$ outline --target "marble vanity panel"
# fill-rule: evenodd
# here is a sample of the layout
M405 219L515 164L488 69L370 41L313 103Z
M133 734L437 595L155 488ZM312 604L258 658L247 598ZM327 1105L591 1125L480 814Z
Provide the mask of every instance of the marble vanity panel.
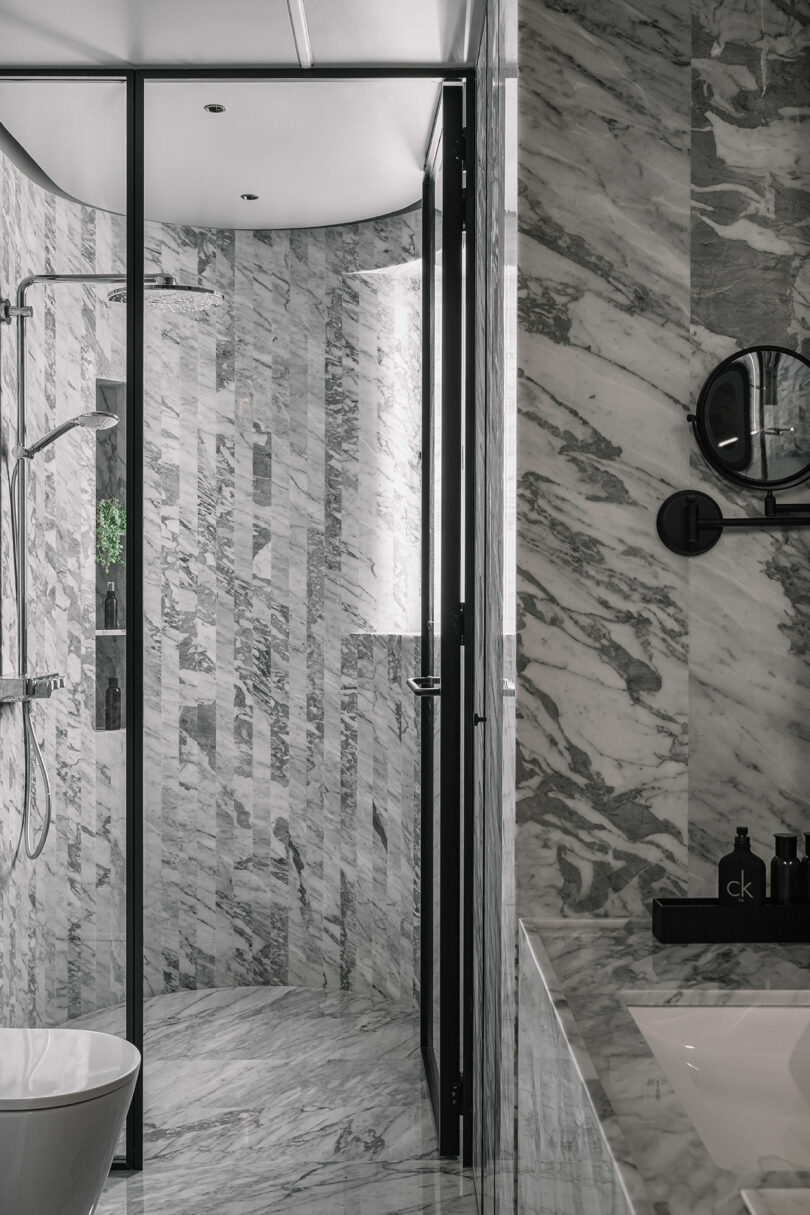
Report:
M519 936L519 1050L517 1215L633 1215L643 1208L631 1206L570 1045L557 1013L561 997L553 998L547 987L524 929Z
M124 927L123 736L104 738L95 731L95 441L77 429L32 462L29 479L29 647L31 672L61 671L68 686L34 708L33 717L52 781L54 820L45 850L37 863L22 857L11 867L21 821L24 776L21 711L17 706L0 708L0 786L0 1019L5 1025L53 1024L124 998ZM27 324L28 438L35 438L75 414L96 408L96 378L124 379L124 311L108 304L99 288L62 286L52 290L38 285L28 292L34 314ZM32 273L122 272L125 246L124 220L51 194L27 178L7 156L0 153L0 295L13 296L20 279ZM16 440L16 325L0 328L0 427L4 462L0 482L0 602L2 606L2 673L16 675L16 629L9 490L10 450Z
M222 291L224 304L207 318L182 318L170 326L153 317L147 324L146 389L145 783L146 789L147 988L151 992L206 985L272 983L343 987L412 999L418 986L418 756L415 703L404 682L418 668L421 404L420 291L420 216L413 212L392 219L311 231L225 232L148 225L148 264Z
M749 0L711 4L693 3L692 85L693 89L691 309L692 331L692 400L716 362L737 349L765 342L810 352L810 34L806 8ZM740 533L728 536L706 557L689 564L690 698L690 798L689 885L695 895L713 892L717 857L727 851L738 821L749 824L755 850L767 859L777 831L803 832L808 826L806 782L810 672L807 655L810 615L806 570L810 553L806 532L776 531L770 534ZM761 512L761 495L737 492L709 471L694 450L689 481L714 497L728 516ZM783 500L807 500L803 487L782 495Z
M687 566L658 543L654 519L662 497L688 481L689 435L684 421L689 391L689 96L690 12L685 0L657 0L641 14L620 4L556 3L532 0L519 8L518 489L517 884L520 913L591 914L639 913L653 894L685 894L688 725Z

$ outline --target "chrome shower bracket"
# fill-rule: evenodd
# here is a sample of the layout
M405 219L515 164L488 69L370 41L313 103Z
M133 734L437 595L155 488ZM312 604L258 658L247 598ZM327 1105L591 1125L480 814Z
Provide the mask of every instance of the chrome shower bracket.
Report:
M33 310L31 306L16 307L11 305L10 300L3 298L0 301L0 323L11 324L13 320L20 317L29 318L33 316Z
M29 677L13 676L0 677L0 704L16 703L49 698L54 691L65 687L65 676L55 673L51 673L46 675Z

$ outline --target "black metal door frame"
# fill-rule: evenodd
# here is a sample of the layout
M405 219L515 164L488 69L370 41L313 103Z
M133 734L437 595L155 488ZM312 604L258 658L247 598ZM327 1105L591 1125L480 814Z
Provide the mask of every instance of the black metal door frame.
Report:
M404 67L261 68L220 65L201 67L182 65L129 67L112 64L92 67L0 66L0 79L118 80L126 85L126 118L127 376L127 563L126 810L126 1037L143 1053L143 896L143 415L144 355L143 290L144 257L144 85L149 81L215 80L302 81L381 79L428 79L464 85L470 107L475 73L469 68L453 69L441 64ZM141 1072L127 1119L125 1156L114 1159L114 1170L137 1171L143 1167L143 1085ZM442 338L459 350L462 342L460 318L448 320L448 332ZM464 987L465 1059L467 1050L471 988L465 973ZM447 635L461 639L461 619L457 607L446 623ZM461 945L458 937L443 942L443 956L450 966L452 950L458 959ZM460 1089L456 1087L454 1101L455 1148L451 1154L457 1154ZM460 874L456 869L449 876L458 903L462 896ZM472 891L464 888L465 925L469 925ZM453 733L457 747L462 737L461 711ZM450 848L450 826L442 829L443 842ZM472 224L468 216L468 258L472 243ZM464 203L453 221L463 225ZM452 668L461 673L460 650L457 655ZM472 276L468 275L467 296L469 302ZM468 356L468 387L473 370ZM466 1091L462 1104L467 1112L469 1103ZM428 1083L433 1081L426 1059ZM468 562L472 557L468 534ZM458 383L459 402L464 387ZM428 330L427 318L423 317L424 332ZM467 946L465 938L465 967L467 971ZM428 456L423 440L423 460ZM460 261L454 273L461 275Z
M441 703L439 794L439 874L434 873L435 847L433 745L434 692L422 699L421 1046L441 1155L457 1156L462 1145L464 1164L472 1162L472 1086L463 1079L472 1077L472 963L472 723L473 688L471 588L474 584L472 514L474 488L472 460L464 460L464 447L472 451L474 422L473 341L474 277L470 272L473 235L470 140L473 131L473 79L467 78L461 86L444 86L432 147L442 146L441 240L442 244L441 375L438 400L433 400L433 346L436 255L434 155L428 155L423 192L423 428L422 675L426 688L437 678ZM441 565L440 671L434 669L432 616L431 483L436 470L441 476ZM439 975L439 1053L434 1040L434 964L435 960L434 885L439 879L438 969ZM433 409L441 409L441 470L433 469ZM464 539L464 568L462 576L462 535ZM459 1119L464 1118L463 1146Z

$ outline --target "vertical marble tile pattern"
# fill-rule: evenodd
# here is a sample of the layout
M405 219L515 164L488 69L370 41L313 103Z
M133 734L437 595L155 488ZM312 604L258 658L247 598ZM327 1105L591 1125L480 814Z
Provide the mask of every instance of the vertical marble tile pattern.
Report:
M748 3L693 4L692 275L692 399L713 366L726 354L753 344L770 343L810 352L810 151L810 30L806 6ZM716 858L727 850L737 819L749 822L755 849L766 858L773 849L773 831L805 831L808 823L806 767L808 750L810 597L806 574L810 549L805 532L731 535L689 570L690 700L690 797L689 872L690 894L711 894L716 878ZM690 480L717 499L729 515L761 511L761 497L724 486L694 454Z
M417 988L418 752L414 702L404 683L418 665L420 492L420 218L413 212L390 219L321 230L226 232L148 225L148 264L224 292L223 306L206 318L148 321L146 365L146 617L147 985L150 992L209 985L268 983L349 988L413 1000Z
M655 513L669 489L688 483L689 434L684 419L689 397L689 104L690 12L686 0L656 0L644 13L624 5L534 1L520 5L519 53L518 522L517 876L519 909L557 914L642 912L652 894L683 894L686 870L688 697L686 563L660 546L655 531Z
M32 462L29 479L29 643L31 672L60 671L67 675L67 687L34 709L35 729L43 747L52 782L54 819L46 849L35 864L22 857L10 868L20 826L23 798L22 727L19 706L0 709L0 992L0 1020L4 1024L53 1024L124 998L124 790L123 735L99 735L95 729L96 610L95 525L96 469L94 438L77 429ZM124 379L124 311L110 307L96 288L65 286L50 290L37 285L28 295L35 312L28 322L28 436L33 439L73 415L96 408L96 379ZM123 219L69 202L38 187L0 152L0 293L12 296L21 277L49 271L70 273L122 271L125 245ZM0 602L2 606L2 671L16 674L16 629L9 493L10 452L16 440L16 325L0 331L0 428L4 461L0 481Z

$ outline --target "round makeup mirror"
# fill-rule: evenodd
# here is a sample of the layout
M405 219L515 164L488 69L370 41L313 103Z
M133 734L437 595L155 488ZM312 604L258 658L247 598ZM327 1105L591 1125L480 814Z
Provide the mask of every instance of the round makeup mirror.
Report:
M810 478L810 360L794 351L774 346L760 346L747 349L728 358L715 369L701 390L695 415L689 415L703 457L722 476L738 485L760 489L790 487Z

